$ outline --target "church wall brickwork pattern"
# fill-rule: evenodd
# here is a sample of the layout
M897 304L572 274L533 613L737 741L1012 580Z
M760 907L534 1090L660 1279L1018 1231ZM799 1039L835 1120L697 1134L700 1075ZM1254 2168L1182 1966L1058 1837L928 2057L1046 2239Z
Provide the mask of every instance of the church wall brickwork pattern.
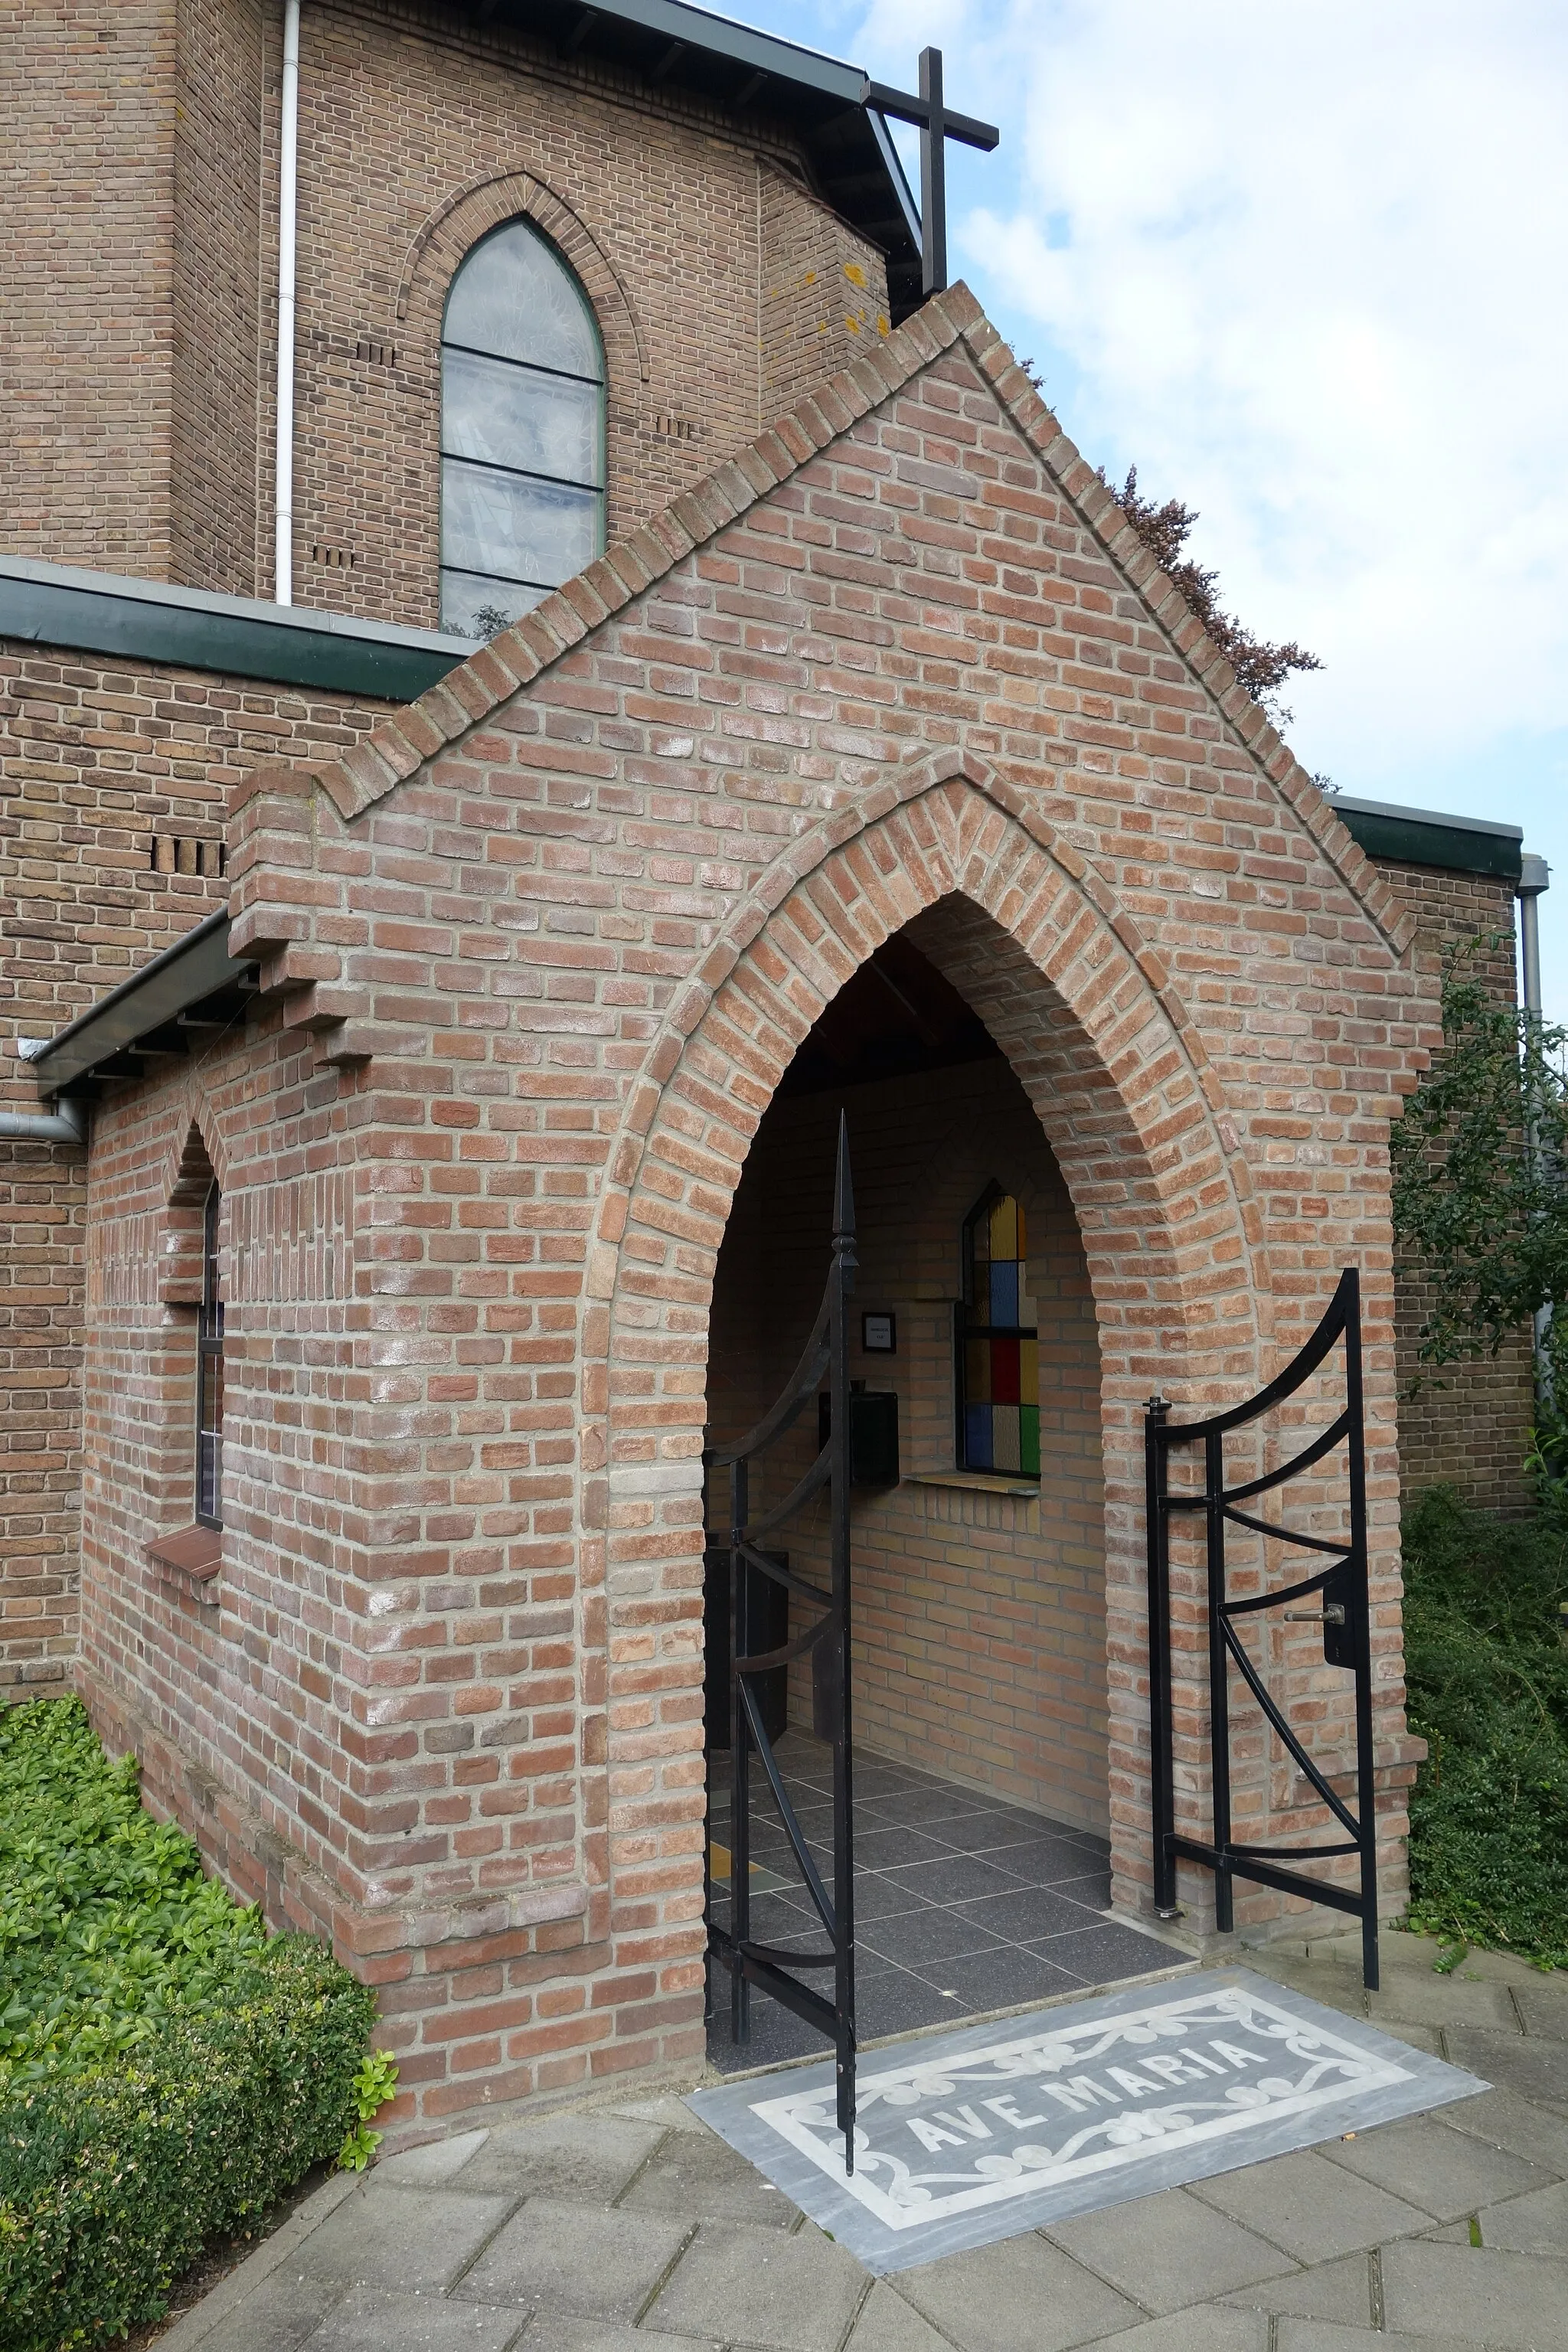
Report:
M159 1754L160 1801L231 1844L378 1981L410 2126L642 2067L691 2067L701 2047L701 1461L713 1270L750 1140L799 1042L847 976L893 931L937 908L921 940L990 1030L1038 1116L1080 1227L1102 1365L1109 1809L1119 1902L1147 1900L1147 1668L1142 1547L1142 1405L1158 1386L1184 1412L1248 1394L1301 1343L1347 1261L1363 1268L1380 1815L1385 1900L1399 1905L1409 1745L1403 1718L1387 1125L1435 1034L1433 998L1396 902L1232 675L962 289L820 389L752 447L340 761L259 772L231 840L234 948L258 958L262 1013L204 1060L118 1092L99 1113L89 1221L109 1259L139 1255L197 1128L225 1185L232 1343L229 1525L211 1641L148 1560L152 1496L135 1474L184 1374L155 1298L94 1293L88 1324L82 1683L106 1727L136 1719ZM268 1194L310 1180L331 1233L331 1282L287 1255L265 1285L237 1242ZM1177 1758L1184 1808L1201 1804L1207 1769L1195 1569L1178 1562ZM1348 1749L1348 1706L1310 1635L1281 1625L1268 1663L1330 1759ZM1251 1751L1237 1762L1238 1834L1305 1827L1294 1776ZM1327 1527L1341 1507L1327 1472L1301 1507Z
M38 1109L37 1088L16 1051L16 1038L51 1034L226 901L221 859L233 793L253 766L291 753L327 759L352 746L384 709L342 696L0 640L0 895L5 902L5 968L0 988L0 1105L21 1112ZM85 1155L60 1144L0 1140L0 1686L59 1684L76 1650L79 1502Z

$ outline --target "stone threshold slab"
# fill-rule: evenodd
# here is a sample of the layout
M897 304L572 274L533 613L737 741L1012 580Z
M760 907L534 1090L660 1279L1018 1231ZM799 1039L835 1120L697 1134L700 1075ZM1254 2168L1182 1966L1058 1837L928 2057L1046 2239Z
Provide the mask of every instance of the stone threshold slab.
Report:
M858 2086L855 2172L847 2178L835 2107L833 2060L689 2095L690 2108L876 2274L885 2274L1468 2097L1489 2087L1476 2077L1244 1969L1199 1974L957 2031L932 2032L862 2058Z

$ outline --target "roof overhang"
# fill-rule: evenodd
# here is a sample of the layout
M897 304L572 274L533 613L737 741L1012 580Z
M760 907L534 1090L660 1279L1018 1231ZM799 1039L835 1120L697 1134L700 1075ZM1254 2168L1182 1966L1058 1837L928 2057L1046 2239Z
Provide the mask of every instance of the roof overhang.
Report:
M1376 859L1484 875L1518 885L1522 872L1522 828L1510 824L1337 794L1328 803L1365 854Z
M817 195L886 254L892 319L896 325L921 301L919 214L883 118L868 105L872 84L863 69L678 0L489 0L482 13L487 28L505 28L540 42L565 59L575 58L631 75L658 89L676 90L731 115L741 110L780 124L799 143ZM461 14L472 20L474 0L458 0Z
M229 955L229 914L221 908L48 1040L25 1049L41 1093L50 1097L66 1090L89 1091L92 1079L141 1076L152 1056L182 1056L244 1019L247 1002L255 993L254 967Z

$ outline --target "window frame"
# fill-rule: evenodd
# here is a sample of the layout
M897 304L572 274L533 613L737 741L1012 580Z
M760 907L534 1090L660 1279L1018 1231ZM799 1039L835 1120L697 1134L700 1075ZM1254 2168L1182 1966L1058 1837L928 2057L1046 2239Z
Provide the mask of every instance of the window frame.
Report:
M1011 1198L1028 1222L1020 1196L994 1179L989 1181L964 1217L960 1229L961 1291L954 1310L954 1467L966 1475L994 1477L1012 1483L1039 1486L1042 1470L972 1464L969 1459L968 1403L968 1344L972 1339L998 1338L1035 1341L1037 1349L1037 1415L1040 1410L1037 1399L1038 1325L996 1325L973 1319L974 1257L973 1236L982 1218L988 1219L999 1202ZM1026 1250L1016 1263L1027 1267Z
M583 281L557 244L524 212L499 223L465 253L447 287L438 346L439 392L438 464L438 620L447 628L445 580L449 572L495 583L497 587L536 589L535 604L554 592L563 583L542 583L519 575L476 572L447 561L447 464L468 466L521 481L531 481L594 495L597 499L597 532L590 563L605 552L607 542L608 466L608 376L604 335L595 306ZM561 383L592 385L597 392L596 442L599 484L583 483L571 477L542 474L536 469L471 457L447 446L447 413L446 354L447 350ZM454 295L464 274L489 242L521 226L537 239L577 294L592 330L600 369L596 378L448 340L447 324Z
M223 1421L225 1399L224 1365L224 1305L218 1276L219 1223L222 1205L221 1190L215 1175L208 1186L203 1207L202 1296L197 1316L195 1431L195 1523L220 1532L223 1527ZM216 1408L214 1425L207 1425L208 1364L213 1365ZM210 1496L211 1509L203 1507Z

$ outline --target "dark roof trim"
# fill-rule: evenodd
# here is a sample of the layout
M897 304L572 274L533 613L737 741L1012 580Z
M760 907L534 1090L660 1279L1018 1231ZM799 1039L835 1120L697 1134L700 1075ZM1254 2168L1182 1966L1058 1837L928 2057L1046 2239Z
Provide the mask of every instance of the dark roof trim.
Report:
M248 978L252 966L234 960L228 952L229 915L220 908L64 1028L28 1057L42 1094L52 1095L89 1076L105 1063L197 1005Z
M486 29L515 32L558 56L640 79L650 89L673 92L731 119L749 110L795 142L816 194L886 257L891 320L896 325L921 306L921 282L919 221L884 122L873 109L873 85L862 68L679 0L487 0ZM472 24L472 0L447 0L448 7Z
M1329 803L1363 852L1373 859L1475 873L1518 884L1522 870L1522 828L1514 825L1334 794Z
M110 574L0 555L0 638L356 695L403 703L415 699L477 649L464 638Z

